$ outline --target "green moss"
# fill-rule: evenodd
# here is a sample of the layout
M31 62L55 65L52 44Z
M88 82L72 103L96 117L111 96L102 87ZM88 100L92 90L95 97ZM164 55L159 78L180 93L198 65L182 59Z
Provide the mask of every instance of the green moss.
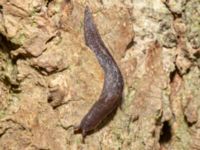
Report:
M0 110L0 119L2 119L6 114L4 110Z
M26 38L26 37L24 33L22 33L20 34L18 40L19 38L19 43L22 45L24 42Z
M18 33L18 37L17 35L16 37L11 39L10 41L13 43L14 43L18 45L23 45L26 39L26 37L24 33Z

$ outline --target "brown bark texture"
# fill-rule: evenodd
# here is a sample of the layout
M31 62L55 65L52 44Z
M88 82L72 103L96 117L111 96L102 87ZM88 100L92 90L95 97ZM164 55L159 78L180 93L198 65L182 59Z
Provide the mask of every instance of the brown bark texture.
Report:
M0 0L0 150L200 150L200 0ZM86 46L84 38L83 25L84 10L87 4L92 11L95 23L105 44L116 61L123 75L124 81L123 102L121 108L112 115L107 117L95 131L88 135L83 144L81 134L74 134L73 127L79 124L81 120L98 98L102 90L104 79L104 73L97 60L94 53Z

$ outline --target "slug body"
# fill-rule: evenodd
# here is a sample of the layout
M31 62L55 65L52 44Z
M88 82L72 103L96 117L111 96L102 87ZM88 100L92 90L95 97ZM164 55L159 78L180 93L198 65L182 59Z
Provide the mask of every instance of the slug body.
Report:
M88 6L85 10L84 25L84 33L86 44L95 54L97 59L104 71L105 77L104 82L103 89L100 96L98 101L93 105L89 111L84 117L81 122L79 126L75 128L75 132L81 132L83 137L83 138L87 135L89 131L94 130L101 122L103 120L121 104L122 98L123 86L124 84L122 75L115 61L111 55L103 42L97 29L94 23L92 15Z

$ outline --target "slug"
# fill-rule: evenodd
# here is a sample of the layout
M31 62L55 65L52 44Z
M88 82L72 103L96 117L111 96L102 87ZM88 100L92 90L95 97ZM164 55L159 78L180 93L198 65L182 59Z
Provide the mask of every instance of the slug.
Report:
M86 44L95 54L101 67L102 67L105 75L104 79L104 83L102 91L98 100L91 108L88 113L84 116L79 126L75 127L74 132L77 133L81 133L83 138L84 139L89 132L93 130L111 113L121 104L123 88L124 84L122 75L118 66L106 47L94 23L92 15L88 6L86 6L84 16L84 35Z

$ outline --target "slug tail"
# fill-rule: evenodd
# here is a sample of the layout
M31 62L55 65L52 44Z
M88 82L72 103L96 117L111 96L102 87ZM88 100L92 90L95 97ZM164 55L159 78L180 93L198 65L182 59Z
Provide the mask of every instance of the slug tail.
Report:
M87 132L83 129L82 129L80 125L79 126L75 126L74 129L74 134L75 134L81 133L82 135L82 143L85 143L85 139L87 135Z

